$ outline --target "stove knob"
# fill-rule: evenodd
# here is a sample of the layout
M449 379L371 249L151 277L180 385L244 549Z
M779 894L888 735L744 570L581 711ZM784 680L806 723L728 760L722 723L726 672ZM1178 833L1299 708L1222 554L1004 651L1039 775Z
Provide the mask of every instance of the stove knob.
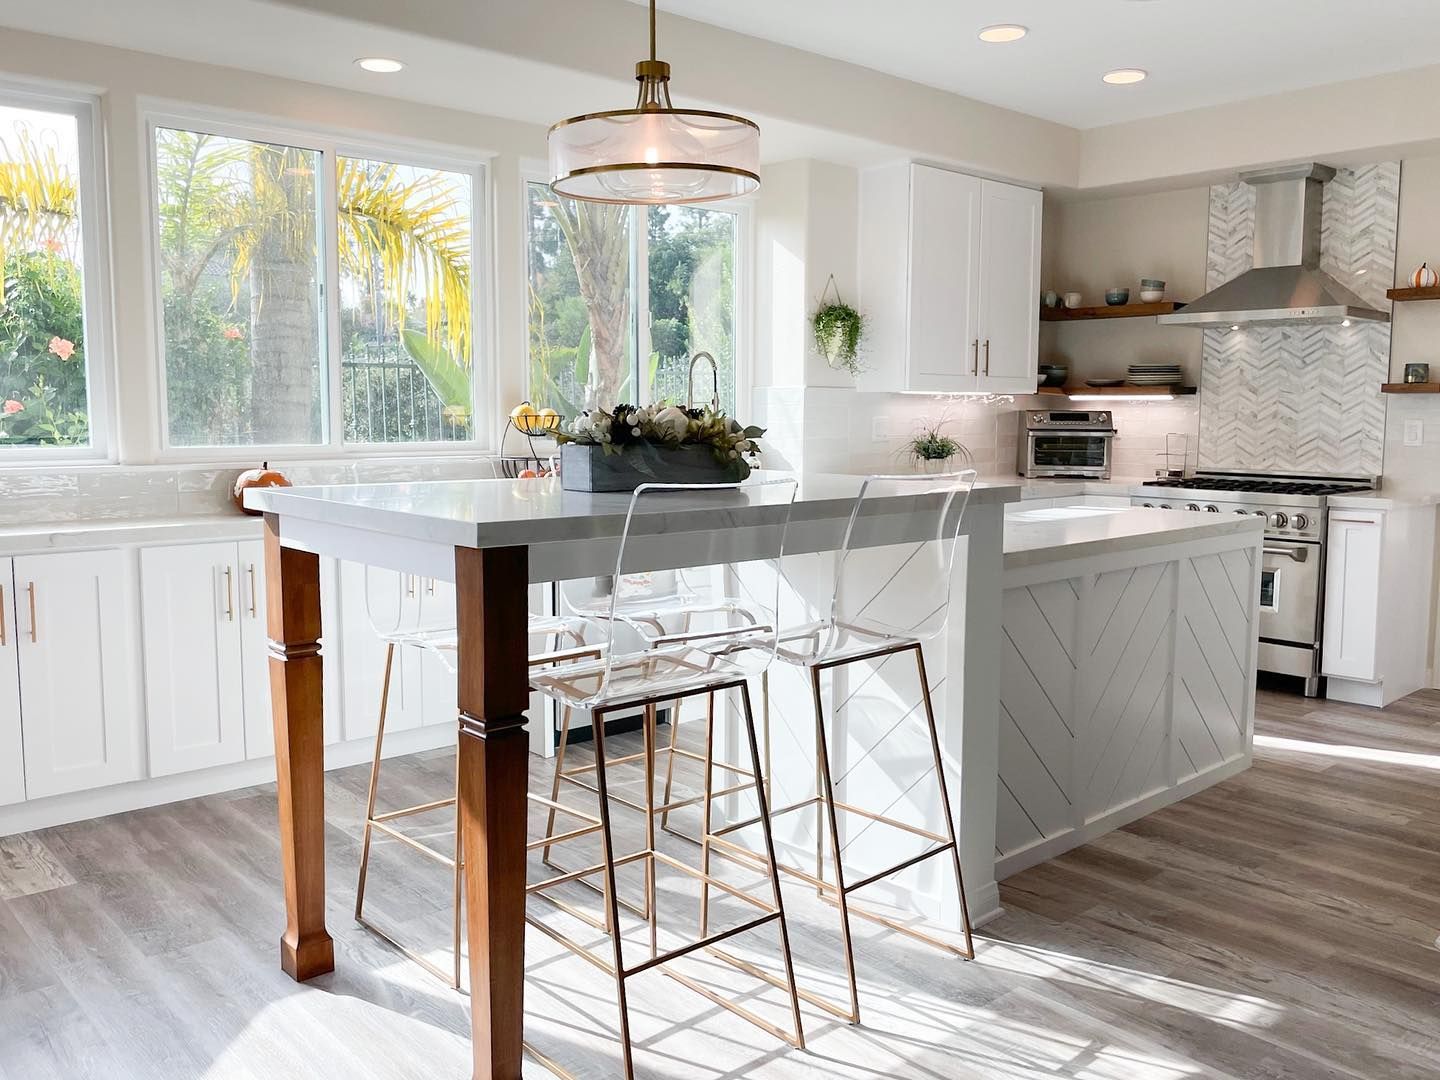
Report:
M1300 530L1304 530L1309 527L1310 521L1307 515L1301 514L1296 514L1292 519L1292 524L1295 529Z
M1146 508L1154 508L1156 505L1150 502L1146 502L1141 505Z
M1098 423L1104 424L1109 422L1109 417L1107 413L1101 412L1103 413L1098 414Z
M1254 516L1259 517L1263 519L1268 519L1269 516L1268 513L1262 510L1257 510L1249 512Z
M1244 516L1249 516L1250 512L1243 509L1238 509L1233 511L1234 514Z
M1044 422L1045 418L1044 414L1037 413L1032 415L1032 422L1036 424L1040 424Z
M1162 510L1168 510L1174 508L1168 504L1160 504L1158 508Z
M1209 504L1204 507L1206 512L1213 513L1220 513L1219 507L1213 504Z
M1186 505L1186 509L1190 511L1200 511L1201 507L1197 504L1192 502Z
M1275 528L1284 529L1289 523L1288 515L1282 512L1276 512L1270 518L1271 522Z

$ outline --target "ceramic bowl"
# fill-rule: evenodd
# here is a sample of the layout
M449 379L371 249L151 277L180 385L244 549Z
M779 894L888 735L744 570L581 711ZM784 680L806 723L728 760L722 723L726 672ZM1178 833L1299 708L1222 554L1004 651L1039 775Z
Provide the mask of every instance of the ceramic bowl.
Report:
M1139 283L1143 289L1157 289L1163 291L1166 285L1165 280L1157 279L1142 278Z
M1157 303L1163 300L1165 293L1163 288L1142 288L1139 293L1139 298L1142 303Z
M1114 306L1119 306L1127 304L1129 300L1130 293L1128 288L1111 288L1105 294L1105 300L1107 305Z

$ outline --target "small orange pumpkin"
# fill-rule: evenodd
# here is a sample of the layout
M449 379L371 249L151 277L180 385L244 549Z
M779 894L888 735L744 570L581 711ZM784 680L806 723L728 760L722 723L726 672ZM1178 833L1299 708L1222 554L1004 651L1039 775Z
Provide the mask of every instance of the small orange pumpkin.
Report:
M1428 267L1428 263L1423 263L1420 267L1415 270L1411 276L1411 285L1415 288L1432 288L1440 283L1440 278L1434 270Z
M267 488L292 486L288 478L281 472L270 469L266 461L260 468L247 470L240 473L233 486L232 499L237 508L243 513L257 516L262 515L262 511L247 508L244 503L244 492L252 488Z

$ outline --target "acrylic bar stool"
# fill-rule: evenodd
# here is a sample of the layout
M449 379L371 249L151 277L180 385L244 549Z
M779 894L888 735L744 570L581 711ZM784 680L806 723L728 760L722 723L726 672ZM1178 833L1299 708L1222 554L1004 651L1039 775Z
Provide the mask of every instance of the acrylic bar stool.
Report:
M531 685L566 707L590 710L593 720L596 793L599 799L601 862L530 884L526 890L609 936L611 956L605 957L528 911L527 923L615 978L625 1078L633 1080L634 1068L627 994L627 980L654 969L793 1046L803 1047L804 1040L787 925L769 827L768 806L748 682L770 666L778 644L776 617L784 536L798 483L791 478L734 485L642 485L632 496L617 559L616 581L644 569L647 561L678 541L675 532L661 533L658 515L676 511L714 516L713 530L684 534L688 556L732 525L743 525L756 536L746 567L764 566L774 591L750 604L744 618L722 618L722 624L654 638L634 652L614 647L623 597L613 596L601 658L558 663L532 672ZM708 698L707 747L713 738L715 695L732 692L739 698L766 855L756 857L770 884L766 900L709 873L709 859L699 869L658 848L656 822L656 706L701 695ZM773 923L777 926L783 976L764 979L786 989L793 1028L787 1031L671 966L672 961ZM701 884L703 914L709 889L717 889L757 910L758 914L728 929L711 933L703 923L699 938L662 951L657 904L657 868L662 866ZM643 710L643 845L621 854L613 826L609 774L620 762L606 757L606 718ZM648 929L648 956L627 962L616 875L618 867L642 863L646 879L643 917ZM550 893L564 886L598 874L603 877L604 916L589 915ZM751 973L761 969L742 961L734 966ZM719 565L701 551L695 562ZM735 567L726 567L724 577L735 576ZM565 1075L540 1054L535 1057Z
M771 820L812 807L816 813L816 873L782 862L781 871L807 882L838 909L850 999L848 1009L802 989L803 999L853 1024L861 1021L850 917L856 915L967 959L975 956L956 833L922 646L945 629L949 606L951 575L964 512L977 475L973 469L946 474L868 477L863 482L848 523L838 559L829 615L823 620L782 631L778 656L808 672L815 719L816 791L813 797L771 811ZM831 723L826 718L822 678L825 672L860 663L878 663L907 652L915 664L939 805L944 818L943 831L930 830L836 798L832 768ZM852 893L930 859L947 855L953 871L963 929L963 948L853 902ZM852 877L846 871L839 821L840 812L928 841L926 849L895 864ZM934 518L936 525L926 539L895 544L896 512L879 510L877 498L909 497L912 513ZM708 832L709 810L706 806L707 844L759 862L759 855L730 837L757 822L753 817ZM826 876L825 841L829 842L834 880ZM899 777L900 786L907 789L922 778ZM943 583L937 602L936 583Z
M422 588L414 577L397 575L393 619L387 611L383 617L372 606L371 568L366 568L365 588L367 616L375 632L386 645L374 752L371 768L355 905L355 921L454 989L461 987L462 954L463 841L457 815L453 851L442 851L409 835L395 824L400 819L456 806L456 796L376 814L384 740L394 664L398 649L413 648L435 654L451 673L455 673L458 641L453 605L436 601L433 588ZM363 914L372 840L376 830L453 871L452 965L448 971L399 940L395 934ZM581 619L529 615L526 633L552 641L557 650L530 657L532 667L599 655L597 650L584 644L584 623ZM598 831L599 820L533 794L529 799L548 808L552 825L558 812L583 820L583 826L552 838L552 844ZM562 722L568 727L570 719L568 708ZM559 647L568 641L569 649Z

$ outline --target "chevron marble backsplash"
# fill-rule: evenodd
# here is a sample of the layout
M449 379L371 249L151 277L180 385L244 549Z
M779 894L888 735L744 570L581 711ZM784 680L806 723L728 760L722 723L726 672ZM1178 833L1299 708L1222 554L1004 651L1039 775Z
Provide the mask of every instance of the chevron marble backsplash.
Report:
M1366 324L1349 327L1292 327L1204 331L1198 455L1203 467L1379 476L1383 467L1386 404L1379 389L1389 374L1390 325ZM1386 306L1385 289L1394 278L1400 162L1389 162L1340 171L1324 190L1321 267L1377 307ZM1211 187L1207 259L1207 290L1236 277L1252 265L1254 226L1254 188L1244 182Z

